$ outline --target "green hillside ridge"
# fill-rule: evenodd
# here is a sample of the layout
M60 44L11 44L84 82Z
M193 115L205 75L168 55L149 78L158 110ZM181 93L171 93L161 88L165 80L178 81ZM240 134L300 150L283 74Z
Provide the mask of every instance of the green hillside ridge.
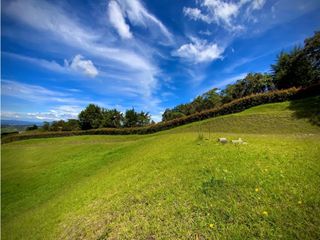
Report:
M228 132L235 133L273 133L277 134L286 133L319 133L319 119L318 119L320 112L320 96L294 101L288 101L277 103L266 104L250 108L242 112L213 118L179 127L175 131L189 131L187 130L196 131Z
M240 113L218 117L149 135L105 136L79 136L59 138L25 140L2 145L2 206L2 239L320 239L320 198L319 194L320 176L319 153L320 129L315 123L319 97L302 100L262 105L247 110ZM223 145L215 141L219 137L226 137L230 139L242 138L249 144L235 146L230 143ZM199 139L199 133L204 134L204 140Z

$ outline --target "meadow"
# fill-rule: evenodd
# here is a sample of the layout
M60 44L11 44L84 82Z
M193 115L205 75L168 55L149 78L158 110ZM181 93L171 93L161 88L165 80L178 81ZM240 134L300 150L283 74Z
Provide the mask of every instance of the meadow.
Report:
M108 136L79 136L44 139L34 139L10 143L2 145L1 195L2 239L242 239L320 239L320 171L319 156L320 128L314 122L314 110L320 109L318 103L311 99L297 101L268 104L255 107L240 113L223 116L148 135ZM245 145L220 144L216 141L219 136L234 139L240 137L249 144Z

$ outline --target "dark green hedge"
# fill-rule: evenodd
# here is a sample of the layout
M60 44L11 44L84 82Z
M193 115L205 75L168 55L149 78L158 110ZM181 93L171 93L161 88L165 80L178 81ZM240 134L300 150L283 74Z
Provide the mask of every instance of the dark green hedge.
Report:
M7 136L2 138L2 143L6 143L14 141L23 140L34 138L43 138L67 136L86 135L117 135L140 134L148 134L172 128L197 121L228 114L236 113L261 104L280 102L289 100L302 98L312 96L319 95L320 91L320 83L307 88L292 88L284 90L280 90L264 93L247 96L233 101L216 108L211 109L177 119L156 124L145 127L131 128L106 128L86 130L62 132L52 132L26 133Z

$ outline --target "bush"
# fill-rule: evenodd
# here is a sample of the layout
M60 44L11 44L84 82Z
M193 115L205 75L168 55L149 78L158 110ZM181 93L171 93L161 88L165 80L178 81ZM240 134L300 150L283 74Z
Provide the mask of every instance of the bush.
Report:
M27 131L37 130L38 128L38 126L34 124L34 125L27 127L26 130Z
M251 95L233 101L218 107L180 118L151 125L145 127L123 128L103 128L86 130L62 132L46 132L17 134L5 137L2 139L2 143L6 143L14 141L23 140L34 138L44 138L68 136L85 135L118 135L141 134L148 134L169 129L186 124L218 116L240 112L247 109L258 105L270 103L281 102L289 100L319 95L320 91L320 83L306 88L292 88L284 90L278 90L270 92Z

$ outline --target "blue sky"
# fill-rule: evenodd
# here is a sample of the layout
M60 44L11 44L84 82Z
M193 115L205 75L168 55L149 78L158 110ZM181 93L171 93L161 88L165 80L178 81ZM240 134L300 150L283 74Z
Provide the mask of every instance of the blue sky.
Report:
M320 0L242 0L234 1L212 0L120 0L87 1L73 0L68 1L22 0L2 0L1 40L2 42L1 55L2 78L1 83L2 119L12 119L38 121L76 118L78 113L89 103L95 103L106 108L116 108L122 111L132 107L138 110L148 111L156 122L160 120L163 111L178 104L188 102L198 95L214 87L222 88L251 72L268 72L278 53L282 50L288 50L298 44L302 45L305 38L313 35L313 31L320 30Z

